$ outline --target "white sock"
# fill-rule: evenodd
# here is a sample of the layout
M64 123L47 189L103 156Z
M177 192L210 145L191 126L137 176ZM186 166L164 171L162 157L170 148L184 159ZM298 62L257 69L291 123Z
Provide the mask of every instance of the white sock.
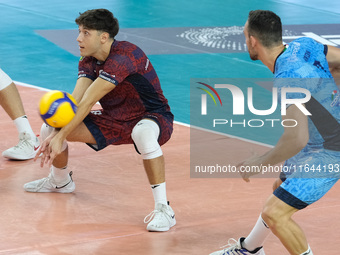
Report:
M154 199L155 203L155 206L158 202L159 203L167 205L166 187L166 183L164 181L163 183L152 185L151 186Z
M311 251L309 244L308 246L308 250L300 255L313 255L312 249Z
M15 124L17 129L19 133L19 134L24 132L30 135L33 140L36 136L33 131L28 120L27 116L25 115L20 117L19 117L14 120L14 124Z
M63 184L68 182L70 177L69 176L69 172L67 170L67 166L66 166L62 168L58 168L52 165L51 169L52 175L57 184Z
M243 242L242 244L243 248L247 249L248 251L252 251L259 247L263 246L263 244L266 238L271 232L269 228L263 220L261 216L262 215L260 215L257 222L254 227L250 233Z

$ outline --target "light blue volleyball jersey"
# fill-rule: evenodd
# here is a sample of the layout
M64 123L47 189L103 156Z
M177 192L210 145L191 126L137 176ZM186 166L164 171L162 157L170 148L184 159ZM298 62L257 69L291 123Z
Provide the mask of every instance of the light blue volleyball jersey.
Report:
M295 87L307 89L311 94L311 99L304 105L312 115L308 117L308 124L309 140L307 145L302 151L285 162L286 169L290 169L289 173L286 173L288 178L274 194L287 203L297 208L302 209L296 203L295 198L303 203L310 204L321 198L334 184L340 176L339 164L340 152L340 92L331 75L326 57L328 47L321 44L310 38L303 37L295 40L289 44L276 60L274 71L275 80L273 85L280 90L284 87ZM287 98L291 99L304 98L306 94L300 93L288 93ZM293 198L287 199L291 194Z
M289 44L288 48L276 59L274 75L276 79L274 85L280 89L283 87L298 87L306 89L310 92L312 97L310 101L304 105L312 115L308 118L309 122L309 135L310 139L307 146L310 146L328 149L335 151L340 151L340 116L340 92L330 73L326 57L327 51L327 47L317 42L310 38L299 38ZM297 98L302 98L305 96L300 93L288 93L286 97L290 99Z
M312 39L307 37L303 37L293 41L286 46L286 50L279 55L276 61L275 66L274 74L275 78L332 78L331 74L328 67L328 63L326 57L328 47L324 45L319 43Z

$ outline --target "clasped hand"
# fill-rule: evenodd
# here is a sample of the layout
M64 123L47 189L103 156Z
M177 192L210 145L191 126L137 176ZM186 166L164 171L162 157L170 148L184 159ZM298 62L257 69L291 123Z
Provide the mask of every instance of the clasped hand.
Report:
M261 156L260 156L255 153L253 153L253 155L251 157L244 161L238 164L237 167L239 170L239 172L244 181L249 182L250 182L249 176L250 177L257 174L258 174L262 172L262 163Z
M63 139L60 138L57 131L55 131L50 134L42 143L34 159L35 162L39 157L41 154L41 159L40 166L43 167L46 163L50 168L54 160L62 151Z

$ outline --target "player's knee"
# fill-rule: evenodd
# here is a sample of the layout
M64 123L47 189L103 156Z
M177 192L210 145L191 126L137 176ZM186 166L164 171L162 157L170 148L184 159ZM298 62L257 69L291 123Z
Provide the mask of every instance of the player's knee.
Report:
M137 124L133 129L131 135L132 138L138 150L141 154L143 159L151 159L159 157L163 155L161 148L158 142L159 130L159 128L157 124L153 121L144 119L137 123Z
M12 80L5 72L0 69L0 91L4 89L10 85L11 85L13 81Z
M274 206L270 206L266 205L263 209L262 214L261 213L262 218L269 228L274 232L279 228L285 225L289 217L286 216L288 215L284 215L282 211Z
M274 228L275 226L275 219L271 213L267 208L264 208L261 214L263 220L270 229Z
M272 187L273 189L274 192L282 183L282 180L279 178L275 180Z

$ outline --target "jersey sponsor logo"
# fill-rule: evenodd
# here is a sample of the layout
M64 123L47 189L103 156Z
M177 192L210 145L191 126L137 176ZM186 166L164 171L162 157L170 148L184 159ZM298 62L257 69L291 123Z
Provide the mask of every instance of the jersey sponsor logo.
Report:
M150 61L148 60L150 59L147 59L145 67L145 70L147 70L149 66Z
M102 115L102 111L98 110L92 110L91 113L95 115Z
M84 73L79 73L78 76L78 78L84 77L88 76Z
M104 75L109 77L113 77L113 78L117 76L113 75L112 75L102 70L100 70L99 73L99 75Z
M105 80L114 84L116 84L116 81L115 80L110 78L111 77L102 76L104 75L99 75L99 77Z
M331 107L334 107L340 105L340 92L339 94L337 90L334 90L332 93L331 97L332 101L331 103Z
M102 70L100 70L99 73L99 77L114 84L118 83L117 82L115 79L115 75L112 75Z
M337 90L334 90L332 93L332 99L333 101L336 94L337 94Z

